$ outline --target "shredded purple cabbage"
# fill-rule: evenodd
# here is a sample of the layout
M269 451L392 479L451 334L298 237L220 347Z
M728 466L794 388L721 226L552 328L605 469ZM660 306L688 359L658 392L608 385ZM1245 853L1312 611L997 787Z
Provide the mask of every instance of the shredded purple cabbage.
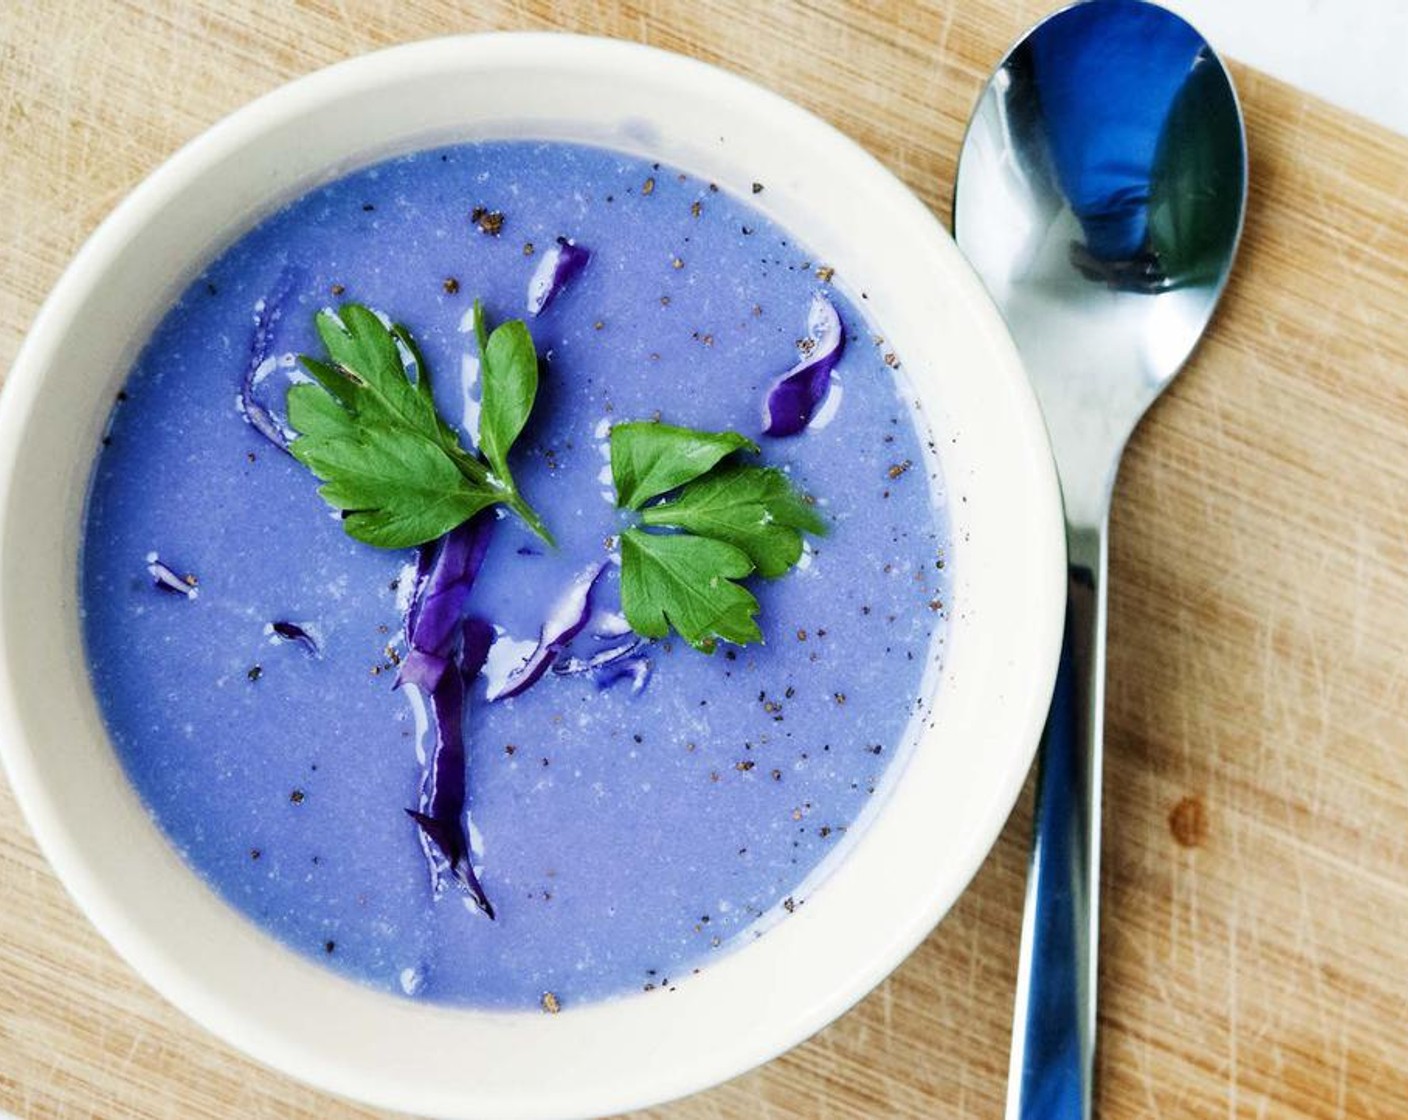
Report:
M471 847L465 824L466 790L466 749L464 737L464 713L467 685L482 669L493 635L492 627L480 618L464 620L462 641L456 655L459 671L442 673L428 695L435 740L423 779L418 809L405 811L418 824L437 895L442 889L446 874L464 888L484 915L494 919L494 910L473 869Z
M462 623L461 648L456 660L458 669L467 688L481 672L487 660L489 652L495 638L494 628L487 620L473 616Z
M156 552L147 554L147 570L153 579L155 587L166 592L180 594L190 600L198 597L197 581L192 577L183 578L161 560Z
M814 294L808 316L808 336L803 345L803 355L797 365L774 380L766 395L762 412L762 430L765 435L779 437L795 435L807 427L816 409L825 398L829 389L832 370L843 354L845 339L844 328L836 309L823 293Z
M618 659L599 669L593 676L599 692L610 688L621 680L630 679L632 696L638 694L646 687L651 671L651 661L643 655L635 655L630 657Z
M559 676L589 675L596 684L599 691L604 691L620 681L629 678L632 682L632 695L641 692L648 681L652 664L643 651L647 644L643 639L635 638L622 644L602 650L588 658L570 658L554 663L553 672Z
M586 626L593 614L592 596L596 585L608 565L600 562L585 569L560 598L542 627L536 647L522 665L511 672L497 691L487 697L491 702L517 696L538 681L553 664L564 649Z
M249 355L237 403L242 416L263 437L285 453L296 435L258 400L255 394L258 383L267 372L266 363L272 360L274 333L294 284L296 274L294 268L289 267L282 270L271 292L256 306Z
M487 509L432 543L421 547L417 559L417 571L404 622L407 652L399 670L396 684L414 683L427 693L433 692L448 664L460 633L463 608L481 566L491 538L496 514Z
M638 652L645 643L643 639L636 638L622 644L602 650L585 659L574 658L554 667L554 671L562 675L569 675L601 669Z
M527 311L532 316L538 316L574 277L584 268L591 256L590 251L578 245L570 238L558 237L556 243L543 254L529 282L527 293Z
M419 808L406 811L418 826L437 897L448 878L458 883L490 919L495 913L472 867L472 852L465 825L466 801L464 713L468 687L483 668L495 632L484 619L463 617L464 607L487 551L496 515L488 509L418 551L414 578L404 618L407 653L401 664L395 687L411 683L427 698L434 740L422 782Z
M419 649L410 649L403 658L393 688L399 688L406 684L414 685L427 694L434 689L450 664L450 658Z
M272 414L254 398L252 379L247 376L242 388L239 404L240 410L246 421L262 436L280 450L287 452L295 435L274 418Z
M283 620L277 620L270 624L269 632L284 641L300 644L310 654L314 656L320 656L320 648L315 638L303 627L296 623Z

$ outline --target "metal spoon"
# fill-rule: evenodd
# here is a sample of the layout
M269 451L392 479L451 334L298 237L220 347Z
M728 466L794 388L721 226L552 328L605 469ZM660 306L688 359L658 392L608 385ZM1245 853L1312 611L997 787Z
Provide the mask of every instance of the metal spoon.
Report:
M1179 370L1203 333L1224 287L1240 237L1246 190L1245 134L1240 109L1227 71L1201 37L1182 19L1144 0L1087 0L1055 13L1024 36L1002 61L979 101L962 148L954 202L954 235L1007 319L1046 416L1063 491L1070 563L1066 641L1040 756L1034 841L1025 903L1006 1120L1071 1120L1090 1117L1096 1016L1097 940L1108 513L1122 448L1143 414Z

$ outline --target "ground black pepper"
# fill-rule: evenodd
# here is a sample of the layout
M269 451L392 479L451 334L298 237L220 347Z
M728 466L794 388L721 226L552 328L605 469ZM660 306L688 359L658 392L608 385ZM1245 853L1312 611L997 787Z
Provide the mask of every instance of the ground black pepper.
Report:
M499 211L491 211L482 206L475 206L471 212L471 220L483 234L497 237L502 231L505 220L504 214Z

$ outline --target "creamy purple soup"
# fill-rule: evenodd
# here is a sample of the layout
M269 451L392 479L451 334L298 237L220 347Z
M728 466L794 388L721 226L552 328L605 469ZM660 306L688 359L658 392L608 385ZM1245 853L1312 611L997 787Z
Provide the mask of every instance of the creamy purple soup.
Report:
M746 201L673 169L607 150L556 143L489 142L428 151L378 164L308 193L236 241L187 288L144 347L119 397L93 470L80 571L83 624L94 687L117 755L155 821L194 870L229 903L288 946L371 986L432 1001L498 1008L563 1007L640 990L664 993L717 956L794 913L902 765L925 674L941 654L947 615L946 520L938 460L898 364L858 290ZM492 622L498 639L487 672L470 684L464 719L468 831L492 921L453 885L436 890L417 828L404 811L416 806L431 729L414 689L394 689L413 552L384 551L349 539L306 468L261 437L238 406L240 384L255 360L259 397L277 417L300 354L321 352L312 319L319 309L355 299L407 325L422 349L442 415L472 440L477 412L476 349L468 311L478 297L492 322L525 318L544 363L537 407L512 456L517 483L557 538L551 549L510 515L499 519L466 609ZM617 678L551 671L515 698L488 701L493 676L520 661L583 565L602 562L626 522L614 503L606 451L612 422L657 418L696 429L742 431L816 503L828 529L785 577L751 580L765 643L701 654L676 637L641 644L642 672ZM802 432L781 439L760 435L760 408L772 380L794 365L817 292L838 311L848 341L825 400ZM527 313L530 278L559 236L589 249L591 259L536 317ZM597 597L619 603L618 568L608 563ZM160 587L149 569L153 553L179 586ZM570 657L593 653L588 634Z

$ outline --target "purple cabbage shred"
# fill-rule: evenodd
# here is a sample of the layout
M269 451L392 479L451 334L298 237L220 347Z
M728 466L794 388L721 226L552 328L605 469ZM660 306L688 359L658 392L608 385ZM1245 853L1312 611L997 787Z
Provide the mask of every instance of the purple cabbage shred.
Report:
M823 293L814 294L808 316L808 335L802 346L803 354L797 365L774 380L765 397L762 412L762 430L765 435L779 437L795 435L805 429L829 391L832 371L842 356L845 342L844 328L836 309Z
M483 512L420 550L404 621L406 652L395 685L413 684L428 701L434 740L423 779L418 809L406 810L419 829L435 892L440 895L447 878L458 884L491 920L495 912L474 871L465 820L467 802L464 715L468 687L482 669L495 633L484 619L464 617L463 611L491 539L495 516L492 510Z
M417 557L417 570L404 621L407 652L399 670L396 685L414 683L427 693L433 691L450 660L460 634L463 608L481 566L491 538L495 515L492 510L486 510L432 543L422 546Z
M630 657L619 659L602 668L593 675L599 692L608 689L620 681L629 679L631 683L631 695L637 695L646 687L651 670L651 663L644 655L635 655Z
M256 305L249 355L237 403L242 416L260 435L281 450L287 452L295 434L269 411L256 397L256 390L259 383L269 372L271 362L277 362L273 350L275 331L295 282L295 269L285 268L280 274L271 292Z
M472 617L465 620L462 626L461 646L457 659L457 667L467 689L483 668L496 635L492 624L482 618Z
M630 679L632 695L642 692L649 678L652 664L643 651L647 643L642 639L636 638L625 643L602 650L588 658L570 658L553 665L553 672L559 676L590 675L600 692L625 679Z
M192 576L182 577L160 559L156 552L147 554L147 570L154 582L154 587L167 592L182 595L188 599L198 598L197 580Z
M286 620L277 620L270 624L269 632L284 641L299 644L310 654L316 657L320 655L320 648L315 638L301 625Z
M446 874L460 885L488 918L493 919L495 912L474 871L470 843L465 826L466 784L466 749L464 737L464 713L467 685L482 669L492 638L492 628L482 619L467 619L463 625L463 640L456 655L459 671L442 673L428 695L435 740L423 779L418 809L406 811L419 827L424 849L438 894Z
M591 256L590 251L578 245L570 238L560 236L552 247L543 253L535 270L530 279L527 292L527 310L532 317L541 314L572 279L584 268Z
M535 684L554 663L565 648L586 626L593 614L592 597L597 583L607 567L604 562L588 567L568 588L555 605L541 629L537 645L524 662L509 674L497 691L487 696L491 702L516 696Z

